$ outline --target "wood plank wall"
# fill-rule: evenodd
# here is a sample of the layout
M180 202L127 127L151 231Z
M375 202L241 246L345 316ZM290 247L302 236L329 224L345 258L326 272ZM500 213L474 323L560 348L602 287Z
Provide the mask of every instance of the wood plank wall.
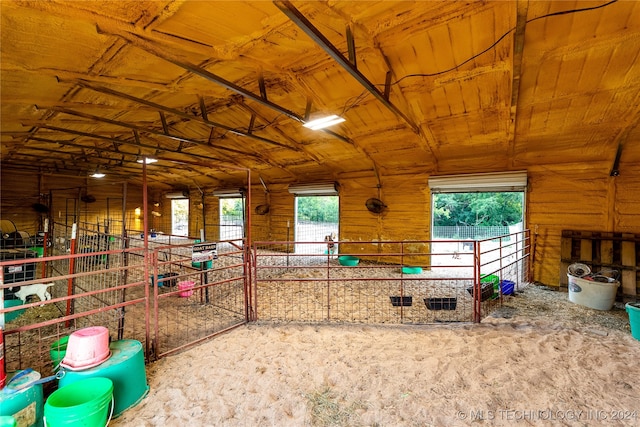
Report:
M613 270L618 272L621 285L619 292L625 297L635 299L640 292L640 234L623 233L563 230L561 243L560 286L565 289L568 285L567 269L571 263L582 263L588 265L594 274L600 271Z
M95 179L63 176L38 175L30 173L10 172L3 170L1 174L0 203L0 218L13 221L18 229L34 235L43 228L45 215L38 213L32 206L35 202L49 206L52 222L71 225L74 220L96 226L100 223L100 229L104 230L104 219L109 218L122 220L122 208L123 182L96 181ZM125 218L128 228L136 228L134 211L136 207L142 207L142 188L127 184L127 204ZM85 195L95 196L95 203L86 203L80 199ZM119 233L120 229L113 231Z
M529 189L527 197L527 225L532 231L534 249L533 256L533 280L551 286L560 286L566 283L566 269L561 275L559 266L563 253L569 250L567 242L562 243L562 230L576 230L605 233L625 233L640 234L640 198L633 195L640 194L640 177L634 172L634 166L627 164L621 165L622 174L616 177L609 177L611 164L607 162L587 165L581 164L549 166L536 166L529 168ZM607 252L609 243L603 243L602 252ZM584 255L589 243L584 241L585 248Z
M563 230L577 230L595 232L640 234L640 182L640 174L631 172L637 167L633 156L630 163L621 162L621 175L615 178L608 175L612 164L608 161L593 164L533 165L528 167L529 177L526 224L532 230L533 258L533 280L551 286L560 286L560 268ZM430 236L430 194L427 184L428 174L399 174L381 177L380 186L372 172L363 173L346 178L340 178L340 239L354 243L368 241L403 240L428 240ZM38 231L40 216L30 206L37 201L39 193L49 194L50 188L71 188L64 193L57 189L52 212L57 216L64 216L67 199L77 200L88 183L86 179L8 173L2 172L2 191L0 202L0 217L16 220L20 227L31 233ZM286 184L269 184L268 202L271 209L267 215L252 214L254 240L286 240L286 220L294 218L294 196L288 192ZM106 198L121 198L122 184L117 183L90 188L98 200L87 211L86 221L97 222L106 208ZM134 208L141 205L142 198L141 189L128 185L127 217L131 216ZM373 214L366 209L365 202L370 197L379 198L389 206L382 214ZM261 184L256 182L252 189L252 210L267 199ZM192 221L189 234L197 235L202 222L202 212L192 205ZM207 219L218 218L216 198L207 196L205 202ZM164 214L160 223L168 224L169 229L159 231L170 232L170 201L162 198L160 208ZM354 250L364 252L381 250L380 245L354 245ZM149 196L150 209L154 209L152 202L160 197L160 193ZM603 243L601 251L607 252L607 244Z

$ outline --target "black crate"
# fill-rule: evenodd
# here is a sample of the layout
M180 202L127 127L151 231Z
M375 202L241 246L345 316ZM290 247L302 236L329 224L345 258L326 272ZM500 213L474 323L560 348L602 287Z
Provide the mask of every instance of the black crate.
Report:
M424 299L425 304L429 310L456 310L457 304L457 297L439 297L437 298L430 298Z
M4 283L9 284L32 280L35 278L36 264L35 262L30 262L21 264L7 265L3 266L4 278ZM0 261L4 262L28 259L37 258L38 254L34 251L26 249L2 249L0 252Z
M411 306L412 304L412 296L405 296L399 297L401 296L390 296L391 304L394 306Z
M494 296L494 290L493 283L481 283L481 301L485 301ZM474 286L472 286L467 288L467 290L473 297L474 293Z

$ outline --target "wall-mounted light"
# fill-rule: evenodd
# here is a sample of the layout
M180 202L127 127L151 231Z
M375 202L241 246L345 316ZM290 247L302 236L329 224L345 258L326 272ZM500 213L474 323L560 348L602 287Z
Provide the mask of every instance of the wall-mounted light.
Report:
M335 115L329 115L331 116L322 117L309 121L303 124L303 126L308 128L312 130L317 130L325 128L345 121L345 119L339 116Z
M140 207L136 207L134 211L136 218L139 218L141 214L141 209Z

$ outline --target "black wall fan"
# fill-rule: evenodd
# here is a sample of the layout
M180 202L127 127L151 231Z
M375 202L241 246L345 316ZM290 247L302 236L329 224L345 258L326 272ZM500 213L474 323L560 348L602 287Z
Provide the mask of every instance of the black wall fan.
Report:
M269 204L262 204L255 207L255 213L259 215L264 215L268 213L270 209L270 208Z
M387 204L386 206L380 199L374 198L369 198L365 203L366 208L371 212L374 213L378 214L382 212L383 212L383 210L387 208Z

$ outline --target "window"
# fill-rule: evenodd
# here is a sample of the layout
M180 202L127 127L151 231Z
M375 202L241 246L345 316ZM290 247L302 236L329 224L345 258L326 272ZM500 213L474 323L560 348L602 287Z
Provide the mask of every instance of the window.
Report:
M433 251L439 253L456 253L465 251L464 245L459 242L446 243L446 240L480 240L524 230L525 196L527 181L526 172L506 172L501 173L454 175L429 178L429 186L432 193L431 216L432 231L431 235L433 240L444 240L434 245ZM440 258L444 262L447 257Z
M189 230L189 199L171 199L172 219L172 234L180 236L188 236Z
M229 198L220 198L219 204L220 220L220 241L242 239L244 236L244 199L241 197L233 197Z
M333 241L337 241L339 228L339 200L338 196L296 196L295 203L295 242L323 242L327 236L332 236ZM326 254L328 249L326 244L313 245L305 244L296 246L295 253Z

